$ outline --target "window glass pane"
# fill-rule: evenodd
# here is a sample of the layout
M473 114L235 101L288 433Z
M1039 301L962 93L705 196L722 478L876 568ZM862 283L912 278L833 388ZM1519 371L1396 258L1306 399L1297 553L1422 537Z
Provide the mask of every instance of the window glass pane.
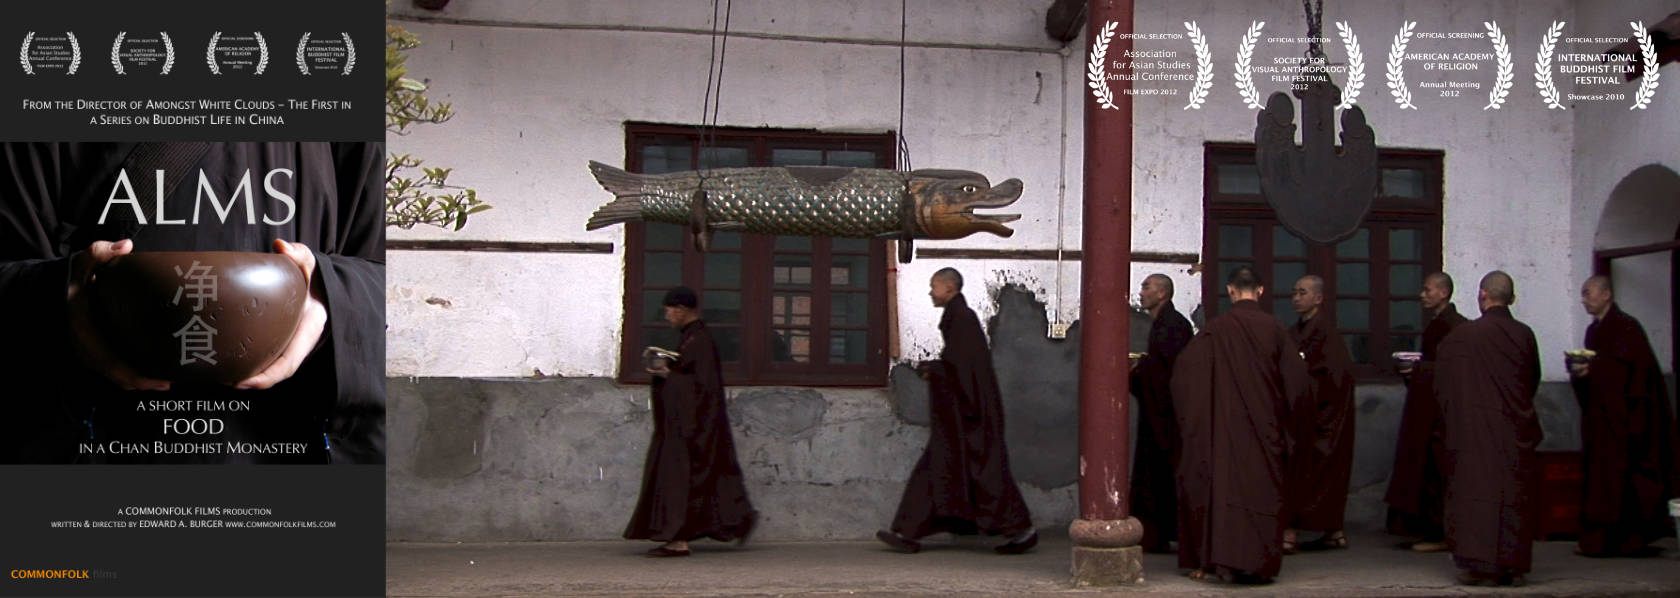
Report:
M1274 264L1274 271L1272 284L1267 288L1267 293L1278 296L1283 299L1287 299L1291 295L1294 283L1307 273L1307 265L1303 262L1280 262Z
M1273 257L1304 257L1306 253L1306 246L1304 241L1280 225L1273 225Z
M777 148L771 151L771 166L822 165L822 150Z
M869 261L869 256L833 256L830 280L830 285L834 287L850 287L864 289L870 288Z
M778 329L772 331L771 345L771 357L772 361L784 363L810 363L810 331L802 329Z
M836 327L859 326L866 326L869 320L869 293L831 293L830 298L831 324Z
M645 243L646 249L655 250L682 250L686 231L682 226L672 224L655 222L646 222L645 227Z
M1354 335L1344 335L1343 339L1352 357L1352 361L1357 364L1366 364L1370 363L1369 347L1369 335L1356 334Z
M812 280L811 256L799 254L779 254L774 256L773 269L773 284L780 286L809 286Z
M1369 244L1369 229L1361 228L1351 237L1339 243L1336 250L1337 257L1344 258L1366 258L1370 257Z
M1337 319L1337 327L1342 330L1360 330L1369 328L1370 316L1370 302L1366 300L1349 300L1345 299L1336 301Z
M1397 296L1415 296L1422 287L1422 266L1414 263L1409 265L1390 265L1389 294Z
M1220 225L1219 230L1219 249L1221 258L1244 257L1249 257L1253 255L1253 232L1252 227L1239 225Z
M866 168L873 168L878 164L876 152L870 151L840 150L828 151L827 165Z
M837 253L847 253L851 252L868 253L870 248L869 245L870 239L844 238L832 238L831 251Z
M741 313L741 293L737 291L706 291L701 298L701 306L702 318L710 323L738 323L742 322Z
M1420 351L1420 337L1416 335L1395 335L1391 337L1391 343L1390 348L1394 351Z
M867 331L847 330L849 331L832 331L829 355L829 362L839 364L860 364L867 363L868 350L867 343Z
M678 171L692 170L692 143L682 138L661 138L653 144L643 146L641 153L642 174L659 174Z
M1398 300L1389 302L1389 326L1391 330L1408 330L1421 331L1423 326L1423 320L1420 300Z
M1343 295L1361 295L1370 293L1370 263L1342 263L1337 265L1337 276L1335 293Z
M1417 229L1394 229L1389 231L1389 247L1390 257L1395 260L1422 260L1422 231Z
M741 269L742 255L737 253L708 252L705 256L705 287L712 288L737 288L741 286Z
M1381 195L1387 196L1416 199L1424 197L1424 174L1422 170L1409 168L1383 168L1381 172Z
M1223 194L1243 194L1258 195L1260 191L1260 181L1257 167L1253 164L1222 164L1217 166L1218 191Z
M643 286L672 287L682 285L682 262L683 254L674 252L645 252Z
M740 360L741 328L732 326L708 327L717 346L720 362L736 362Z
M1280 324L1286 327L1292 327L1298 319L1298 316L1294 310L1292 301L1288 298L1275 298L1272 300L1273 310L1273 315Z
M1232 272L1241 267L1246 266L1252 267L1252 263L1233 261L1221 261L1219 264L1219 278L1215 281L1216 287L1221 294L1225 293L1226 281L1228 281Z
M812 240L810 237L798 236L777 236L775 243L775 249L779 251L810 251L812 248Z
M680 337L679 331L667 325L663 325L655 327L650 326L642 328L643 336L643 345L635 352L639 355L646 346L655 346L671 350L678 350Z
M749 157L747 148L723 147L701 148L701 168L729 168L749 166Z
M710 247L712 250L737 250L741 248L742 238L741 233L735 232L714 232Z
M778 326L811 326L811 295L802 293L792 293L778 292L772 296L772 324Z
M661 289L657 290L643 290L643 315L642 322L665 325L664 314L662 303L666 290Z

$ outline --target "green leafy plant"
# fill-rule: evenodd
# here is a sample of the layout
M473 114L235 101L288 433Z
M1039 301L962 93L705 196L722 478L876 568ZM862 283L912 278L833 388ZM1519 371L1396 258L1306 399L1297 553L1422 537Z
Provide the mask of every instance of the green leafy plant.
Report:
M478 198L475 190L448 183L452 168L424 166L423 160L410 155L389 153L385 169L386 225L409 229L420 223L458 231L465 226L469 216L492 208ZM419 38L401 27L388 24L386 32L386 128L389 134L406 135L412 125L445 123L455 115L448 102L431 102L425 95L427 84L407 77L406 51L419 46Z

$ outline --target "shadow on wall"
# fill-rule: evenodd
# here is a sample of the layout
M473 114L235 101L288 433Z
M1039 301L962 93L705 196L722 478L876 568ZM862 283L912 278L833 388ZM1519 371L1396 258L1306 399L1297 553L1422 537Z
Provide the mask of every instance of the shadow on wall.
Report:
M1014 284L1002 287L993 298L998 306L988 323L991 351L1004 404L1007 440L1012 472L1019 482L1043 489L1059 488L1078 482L1078 367L1081 327L1076 321L1062 340L1047 338L1048 322L1045 304L1026 288ZM928 426L927 384L918 378L910 365L902 364L894 367L891 377L895 413L905 423ZM1131 332L1134 347L1147 345L1150 318L1134 311Z

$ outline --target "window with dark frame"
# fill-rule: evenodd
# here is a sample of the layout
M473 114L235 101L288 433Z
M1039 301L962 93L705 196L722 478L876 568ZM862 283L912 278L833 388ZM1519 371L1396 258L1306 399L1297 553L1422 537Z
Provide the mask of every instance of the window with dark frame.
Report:
M678 334L663 321L662 296L678 284L698 291L702 315L717 342L727 385L878 386L887 384L886 242L881 240L785 236L715 232L709 252L695 251L686 225L635 222L626 225L624 319L619 380L630 383L649 383L640 355L647 346L675 347ZM893 168L897 138L892 134L840 134L806 130L719 128L702 133L700 127L642 123L626 123L626 170L651 174L706 168L812 165Z
M1364 380L1382 380L1393 374L1392 351L1419 351L1425 319L1418 296L1424 275L1441 269L1442 151L1382 148L1379 153L1380 188L1372 209L1354 236L1331 246L1308 243L1283 228L1260 192L1253 144L1207 143L1205 147L1204 196L1203 306L1209 319L1231 307L1224 281L1232 271L1245 264L1255 268L1267 286L1261 306L1288 327L1297 321L1289 293L1298 277L1314 273L1325 280L1325 300L1321 317L1332 317L1355 362L1355 376Z

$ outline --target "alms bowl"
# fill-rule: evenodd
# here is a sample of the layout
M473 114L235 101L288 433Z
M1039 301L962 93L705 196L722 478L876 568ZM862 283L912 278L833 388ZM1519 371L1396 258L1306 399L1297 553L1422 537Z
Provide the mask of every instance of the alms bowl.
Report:
M137 252L118 257L99 268L88 288L96 331L115 356L143 376L162 380L234 384L264 370L283 350L298 326L309 293L303 274L294 262L278 253L203 251L199 252Z
M1399 361L1412 362L1414 363L1422 360L1422 352L1403 351L1391 353L1391 356L1394 360Z
M1565 351L1566 361L1569 363L1585 363L1596 357L1597 352L1589 349L1574 349Z

